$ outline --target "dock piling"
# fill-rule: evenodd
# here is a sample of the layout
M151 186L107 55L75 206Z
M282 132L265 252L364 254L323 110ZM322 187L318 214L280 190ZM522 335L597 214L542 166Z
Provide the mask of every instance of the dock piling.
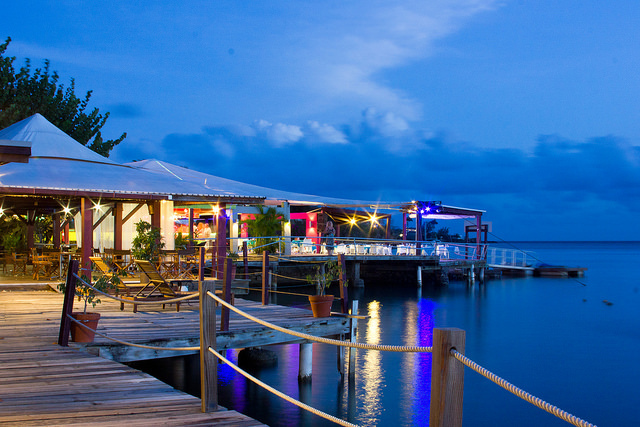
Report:
M349 350L348 375L351 378L355 377L355 363L356 349L352 347ZM356 342L357 322L357 318L350 318L350 342ZM351 300L351 316L358 316L358 300Z
M299 374L298 378L299 382L310 382L312 379L312 370L313 348L313 343L301 343L299 351Z

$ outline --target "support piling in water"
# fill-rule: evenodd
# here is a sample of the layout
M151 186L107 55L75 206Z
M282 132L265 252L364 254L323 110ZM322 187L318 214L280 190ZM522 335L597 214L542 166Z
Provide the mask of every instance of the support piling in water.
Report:
M355 377L355 367L356 349L352 347L349 350L348 375L351 379ZM357 318L350 318L350 340L352 343L356 341L357 323ZM351 316L358 316L358 300L352 300L351 303Z
M312 370L313 348L313 343L301 343L299 351L299 373L298 378L299 382L310 382L312 379Z
M417 286L421 288L423 283L422 282L422 266L417 266Z

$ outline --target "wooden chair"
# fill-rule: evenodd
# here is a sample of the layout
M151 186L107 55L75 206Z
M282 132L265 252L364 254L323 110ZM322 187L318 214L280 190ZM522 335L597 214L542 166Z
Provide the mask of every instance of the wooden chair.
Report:
M48 255L37 255L37 254L33 256L32 262L33 266L33 279L38 280L43 279L50 280L53 272L53 263Z
M160 274L152 262L144 260L133 260L140 271L146 275L149 280L148 284L141 284L142 288L136 294L129 296L121 296L125 299L134 301L133 307L133 313L137 312L137 305L135 301L156 301L161 302L170 299L177 298L182 296L196 294L196 292L184 292L176 291ZM176 302L176 310L179 311L180 306L180 302ZM166 306L163 302L163 308Z
M140 291L144 286L139 283L126 283L118 277L118 275L107 263L102 257L90 257L90 259L101 274L109 279L116 288L116 295L131 296L132 292ZM124 311L124 303L121 302L120 309ZM113 278L119 279L114 281Z
M27 268L28 256L25 254L21 254L13 253L12 255L13 267L14 265L13 271L14 275L22 274L27 275Z

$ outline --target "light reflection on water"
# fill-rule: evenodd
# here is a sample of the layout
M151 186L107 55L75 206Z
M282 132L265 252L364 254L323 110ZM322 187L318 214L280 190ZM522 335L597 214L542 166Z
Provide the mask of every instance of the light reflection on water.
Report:
M313 379L311 384L298 384L299 344L266 347L278 354L278 365L270 368L250 369L250 373L288 395L323 411L362 426L394 425L403 426L428 424L429 408L431 360L430 354L402 353L356 350L355 381L350 381L347 375L342 379L336 367L336 347L317 343L313 347ZM358 322L357 341L375 344L431 346L434 302L416 297L414 291L384 303L379 299L364 300L359 313L368 315L370 319ZM296 426L300 425L331 426L335 424L308 413L256 386L222 363L218 368L220 405L239 411L271 426ZM176 387L195 395L199 395L198 356L148 361L147 367L136 365L137 368L145 370ZM175 382L176 367L181 363L192 366L190 376ZM237 364L239 350L227 350L224 355ZM149 368L159 363L161 367Z
M406 425L428 425L431 381L431 353L402 353L401 375L403 387L402 392L403 397L401 401L402 405L401 417ZM406 317L405 322L406 327L402 345L409 346L432 346L433 314L435 304L430 300L419 300L415 302L405 302Z
M415 283L367 283L366 289L348 289L351 296L360 301L361 313L372 315L371 320L359 322L358 340L397 345L432 345L432 327L458 327L466 331L466 355L517 385L582 418L599 425L636 425L640 415L637 395L640 373L631 354L640 354L640 289L634 267L640 257L640 243L586 243L539 243L523 248L535 250L538 257L548 263L588 266L587 276L579 281L554 278L506 278L490 281L483 286L468 287L465 283L452 281L447 288L426 286L416 294ZM336 368L336 348L325 344L313 344L313 380L310 386L297 386L298 345L270 347L280 356L278 366L251 372L265 382L321 410L358 424L401 427L428 424L431 354L406 354L357 350L355 384L342 380ZM565 422L516 398L481 376L467 371L465 377L463 425L482 427L499 425L540 426L563 426ZM334 424L309 414L254 386L224 366L220 366L220 404L237 410L272 426L329 426ZM195 395L199 393L198 356L146 363L148 367L138 366L164 381ZM237 361L237 351L229 350L225 356ZM279 295L279 304L298 303ZM601 303L604 299L614 302L612 306Z
M362 397L362 414L358 419L359 423L363 425L375 425L379 418L381 410L381 388L384 387L384 370L381 366L381 352L377 351L365 351L358 354L364 353L362 369L357 369L356 376L356 383L358 387L363 389L364 394ZM370 344L381 344L381 333L380 316L381 304L377 301L372 301L367 305L369 319L364 328L359 328L365 330L366 342ZM360 333L358 333L358 341L360 341Z

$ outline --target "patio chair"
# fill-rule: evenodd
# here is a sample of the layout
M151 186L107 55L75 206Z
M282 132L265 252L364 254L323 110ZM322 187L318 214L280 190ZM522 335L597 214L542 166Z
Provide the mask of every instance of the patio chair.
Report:
M32 259L33 269L33 279L38 280L45 279L50 281L54 269L54 265L51 259L48 255L39 255L35 254Z
M22 274L27 275L27 269L28 255L24 254L19 254L13 253L12 256L13 266L13 271L14 275Z
M132 292L140 291L144 286L139 283L126 283L118 277L118 275L111 266L110 267L104 259L100 257L90 257L90 259L101 274L109 279L116 288L116 295L131 296ZM120 310L124 310L124 303L121 302ZM114 277L119 279L117 280L113 280Z
M197 293L198 292L182 292L174 290L170 283L165 280L160 274L153 263L149 261L136 259L135 262L141 272L145 274L150 282L146 284L141 284L142 288L135 294L130 296L122 296L122 299L130 300L134 301L133 307L133 313L137 312L137 305L135 301L156 301L161 302L165 300L176 298ZM176 302L176 311L179 312L180 302ZM163 302L163 308L166 306Z

